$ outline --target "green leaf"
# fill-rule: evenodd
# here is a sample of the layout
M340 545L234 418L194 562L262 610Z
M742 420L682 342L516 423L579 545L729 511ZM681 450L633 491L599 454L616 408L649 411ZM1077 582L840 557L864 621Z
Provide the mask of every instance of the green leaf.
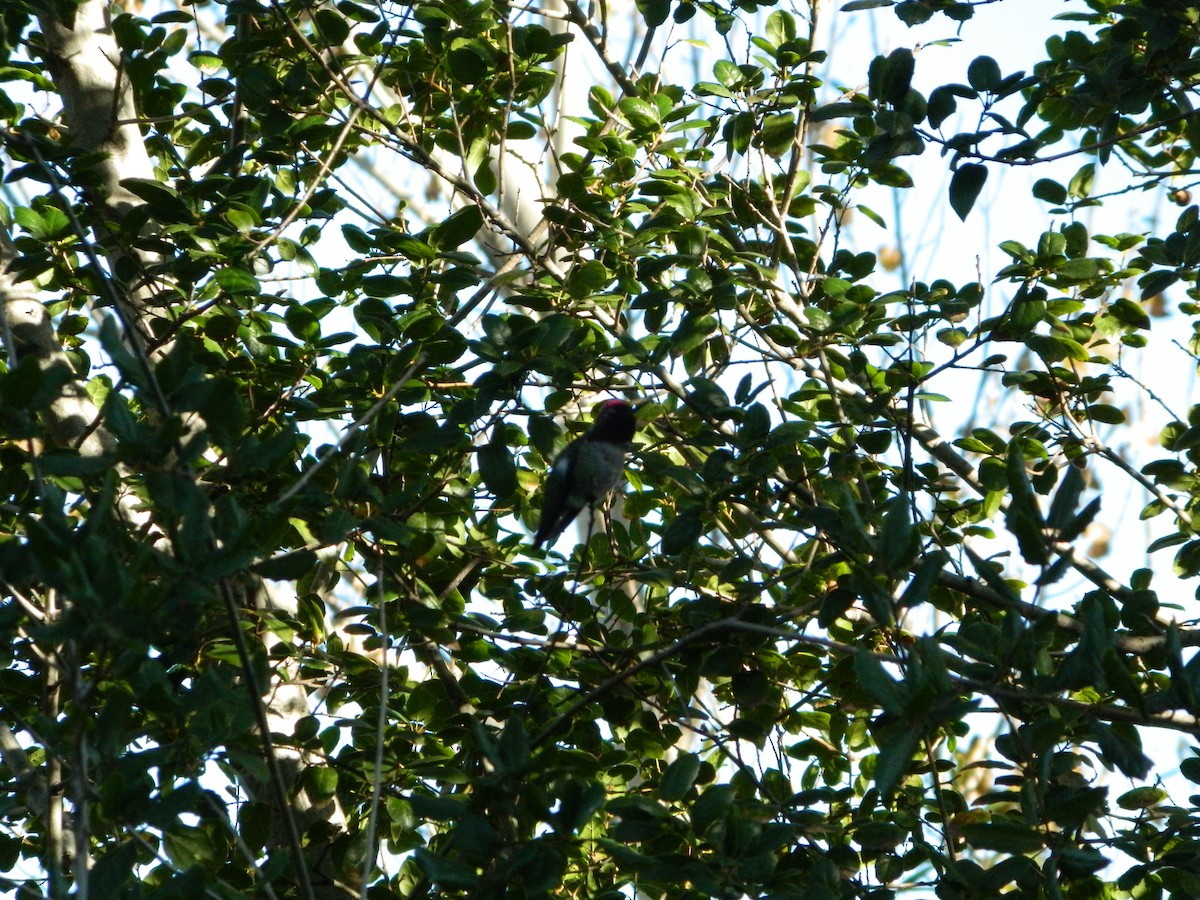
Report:
M350 249L359 254L366 254L374 251L374 240L357 226L349 223L343 225L341 229L342 235Z
M960 219L964 220L973 207L987 179L988 172L984 165L972 163L962 164L953 174L949 188L949 198L951 207Z
M939 86L931 92L927 106L927 115L930 126L934 128L938 128L956 111L957 103L954 90L946 86Z
M595 85L589 91L588 107L592 114L600 118L606 118L609 113L615 109L616 101L610 92L601 85Z
M866 693L886 711L894 715L900 715L904 712L907 699L903 686L890 676L876 657L867 650L859 650L854 655L854 668L859 684Z
M298 304L290 304L286 310L284 316L285 322L290 332L299 339L307 343L316 343L321 336L319 321L314 313L306 307Z
M252 568L257 575L267 579L282 581L287 581L297 579L310 572L319 564L319 559L314 552L307 550L300 550L295 552L285 553L256 564Z
M698 755L691 753L683 753L672 762L666 769L659 784L658 792L661 799L667 802L675 802L683 799L694 785L701 768L701 760Z
M578 299L583 299L600 292L608 285L612 276L606 267L600 262L596 260L587 260L574 266L568 275L566 287L571 297Z
M1169 435L1163 442L1164 447L1173 452L1185 452L1200 445L1200 425L1194 425L1184 430L1179 427L1180 423L1169 431L1163 429L1164 434Z
M202 50L190 52L187 58L189 62L206 75L212 75L221 70L224 66L223 62L218 54Z
M775 10L768 17L766 24L766 37L776 47L796 39L797 31L795 19L791 13L783 10Z
M793 148L796 135L796 125L794 117L789 114L774 114L766 117L763 121L761 135L762 145L768 154L774 157L780 157Z
M428 879L443 889L459 889L470 890L476 886L478 879L471 869L454 861L434 854L423 847L415 847L414 856L418 865Z
M923 731L910 720L890 722L878 736L879 750L875 767L875 783L880 795L887 799L893 796L900 780L909 769L923 741Z
M147 366L142 359L134 355L129 349L125 342L115 317L106 315L100 326L100 341L101 345L125 378L135 385L146 386Z
M1180 774L1189 781L1195 784L1200 784L1200 757L1190 756L1180 762ZM1194 748L1191 752L1195 752Z
M1089 241L1088 229L1083 222L1070 222L1062 228L1066 243L1065 251L1068 257L1073 259L1081 257L1086 253Z
M722 58L717 60L713 66L714 75L723 86L731 90L737 89L744 79L742 71L734 62Z
M1159 787L1145 786L1127 791L1119 796L1116 800L1117 805L1124 809L1131 810L1149 809L1159 805L1170 797L1168 792Z
M1044 533L1045 524L1036 495L1026 469L1024 457L1017 443L1013 442L1009 447L1007 469L1010 503L1006 516L1006 525L1017 540L1022 556L1026 562L1035 565L1046 565L1049 561L1049 551Z
M691 822L693 829L698 833L702 833L711 825L724 816L731 806L734 800L733 788L727 784L716 784L706 788L692 807Z
M1083 198L1090 196L1095 176L1095 164L1089 163L1082 166L1070 179L1067 190L1070 197Z
M226 267L216 271L214 279L218 286L227 293L237 295L258 293L260 285L254 274L241 267Z
M496 746L496 761L501 775L524 775L529 767L531 747L528 733L519 717L515 717L506 721Z
M340 12L330 8L317 9L313 14L314 23L317 27L326 46L336 47L344 43L350 35L349 21Z
M905 0L896 6L896 15L905 24L911 27L925 23L934 16L934 10L926 0Z
M498 500L504 500L516 493L518 485L516 465L508 446L505 427L498 422L492 432L491 439L479 449L476 454L481 478L488 489Z
M1099 276L1102 267L1108 261L1094 258L1068 260L1057 265L1052 269L1055 285L1060 287L1064 284L1070 282L1081 282L1093 280Z
M1035 182L1032 189L1032 194L1036 198L1055 205L1061 205L1067 201L1067 189L1057 182L1050 179L1042 178Z
M938 577L949 561L949 555L942 550L928 553L922 557L914 575L901 596L899 603L900 608L911 608L929 602Z
M839 8L844 12L858 11L878 8L889 7L895 5L895 0L851 0Z
M162 848L177 869L184 869L209 863L215 858L216 846L205 829L175 823L174 827L167 830L163 833Z
M1026 825L1011 823L982 823L965 825L962 829L962 836L970 846L976 849L1009 854L1023 854L1037 852L1044 847L1043 838L1038 832Z
M483 226L483 216L478 206L471 204L453 213L442 222L434 226L429 233L429 244L442 250L456 249L474 238Z
M680 515L670 522L663 534L661 545L661 552L670 555L677 555L694 546L704 532L704 525L697 515L688 513Z
M134 868L137 863L140 849L138 843L132 840L124 840L107 850L96 860L88 878L89 888L97 892L99 896L120 896L123 888L133 877Z
M1131 779L1144 779L1151 770L1153 763L1141 750L1141 741L1135 728L1127 725L1110 725L1094 719L1090 725L1092 736L1097 743L1105 761L1116 766L1122 774Z
M1073 466L1067 466L1065 471L1046 517L1047 526L1058 531L1065 529L1073 517L1085 486L1083 477L1079 469Z
M756 669L745 669L732 674L730 684L735 703L743 709L753 708L769 700L771 687L770 681L764 673Z
M1037 251L1037 262L1042 265L1047 265L1057 257L1064 255L1066 247L1066 237L1060 231L1046 231L1040 236Z
M897 573L906 569L915 559L920 547L920 538L913 524L911 512L911 497L900 493L889 502L882 529L878 538L879 550L879 560L882 570L886 573Z
M894 105L899 105L905 98L911 87L911 83L915 68L915 57L910 49L901 47L894 50L887 58L880 88L880 95L885 101Z
M603 787L599 784L584 782L575 778L571 778L557 785L559 807L554 819L558 832L566 834L573 834L586 825L604 805L606 793Z
M999 91L1002 80L1001 70L996 60L989 56L981 56L974 59L968 66L968 84L978 92L996 93Z
M1127 420L1125 413L1119 408L1106 404L1091 404L1086 409L1086 418L1092 421L1104 424L1115 425L1124 424Z
M664 23L670 15L670 0L637 0L637 8L642 14L647 25L652 28L656 27Z
M1110 303L1108 310L1110 314L1123 324L1129 327L1139 329L1149 329L1151 325L1150 318L1141 305L1126 297L1120 297Z
M1147 273L1138 280L1138 285L1141 290L1141 300L1147 300L1161 294L1180 280L1179 272L1158 270Z
M618 102L618 109L634 129L641 131L647 131L656 132L661 129L662 121L661 114L657 106L639 97L627 97Z
M164 222L185 222L192 221L194 217L191 208L181 197L179 193L164 183L152 179L128 178L120 181L121 186L145 202L150 208L157 219Z

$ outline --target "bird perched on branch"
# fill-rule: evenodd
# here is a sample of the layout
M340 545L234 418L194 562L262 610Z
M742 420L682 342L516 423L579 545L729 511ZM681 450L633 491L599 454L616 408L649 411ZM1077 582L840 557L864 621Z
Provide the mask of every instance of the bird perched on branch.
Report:
M592 428L567 446L555 459L545 485L540 522L533 543L534 548L553 542L585 507L592 508L616 489L623 477L626 451L633 438L637 425L633 407L629 403L619 400L608 400L597 405Z

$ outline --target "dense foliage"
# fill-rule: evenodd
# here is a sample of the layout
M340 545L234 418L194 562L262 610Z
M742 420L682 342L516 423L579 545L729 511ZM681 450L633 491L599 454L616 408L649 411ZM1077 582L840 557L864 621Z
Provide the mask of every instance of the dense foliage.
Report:
M1144 518L1170 521L1151 558L1188 583L1200 578L1200 406L1179 410L1129 373L1158 316L1198 355L1200 217L1188 194L1200 135L1195 106L1200 14L1181 0L1072 1L1036 68L1012 73L985 55L926 95L912 87L928 56L908 48L839 63L852 90L831 79L819 5L645 0L632 7L441 0L390 3L205 0L179 5L8 1L0 18L5 232L0 238L0 588L2 813L0 869L23 896L172 896L976 898L1200 896L1200 820L1184 782L1200 782L1200 753L1189 751L1166 784L1142 742L1200 733L1200 630L1176 623L1151 568L1102 569L1086 550L1104 491L1133 489ZM851 216L889 226L861 197L920 190L930 171L951 172L943 201L961 218L983 216L988 179L1050 160L1071 160L1074 177L1033 182L1045 221L1001 238L1007 264L976 279L895 279L896 261L853 249ZM640 403L627 494L586 546L572 531L545 554L528 546L546 465L604 397ZM822 13L970 30L982 0L856 0ZM1092 234L1091 213L1133 190L1177 204L1177 220ZM971 421L945 399L976 383L1020 398L1015 417ZM1133 396L1163 402L1145 417L1162 435L1144 461L1116 449ZM1122 182L1108 197L1093 191L1099 171Z

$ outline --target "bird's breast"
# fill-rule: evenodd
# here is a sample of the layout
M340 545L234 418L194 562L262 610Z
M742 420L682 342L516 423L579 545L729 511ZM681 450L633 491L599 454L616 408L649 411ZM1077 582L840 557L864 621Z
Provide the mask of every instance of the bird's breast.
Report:
M576 490L589 503L598 501L615 489L622 479L625 465L625 450L621 446L603 442L588 442L582 449L577 465Z

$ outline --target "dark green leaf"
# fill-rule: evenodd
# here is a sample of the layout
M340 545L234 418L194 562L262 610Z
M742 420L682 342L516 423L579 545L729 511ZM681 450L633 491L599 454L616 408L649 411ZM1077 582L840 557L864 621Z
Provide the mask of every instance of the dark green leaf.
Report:
M1050 204L1060 205L1066 202L1067 196L1067 189L1057 182L1044 178L1034 183L1032 190L1033 196Z
M315 568L319 561L316 554L308 550L301 550L280 555L256 564L252 567L254 572L264 578L275 580L284 581L297 579L310 572Z
M1128 778L1139 779L1145 778L1152 768L1152 761L1142 752L1140 739L1135 729L1129 725L1106 724L1097 720L1091 723L1091 732L1106 760L1116 766L1118 770Z
M258 279L250 272L240 267L228 267L217 270L214 276L216 283L226 292L230 294L248 294L257 293L259 289Z
M663 24L667 19L670 13L670 0L637 0L637 7L642 14L647 25L653 28Z
M956 110L957 104L954 91L945 86L939 86L932 91L929 98L927 108L927 115L930 126L938 129Z
M790 115L784 114L766 116L762 126L762 144L767 153L773 156L780 156L792 149L796 134L796 126L794 118Z
M692 788L700 771L701 763L700 757L691 753L683 753L672 762L665 770L659 785L659 797L665 801L670 802L682 800Z
M987 179L987 168L980 164L968 163L962 165L953 174L949 189L949 199L952 208L959 218L964 220L973 207Z
M974 59L968 67L968 82L975 91L993 93L998 92L1002 79L1001 71L997 61L989 56L981 56Z
M894 715L903 714L906 700L903 687L890 676L879 661L870 652L863 650L855 653L854 660L855 671L861 686L884 710Z
M1038 832L1026 825L1011 823L983 823L972 825L965 825L962 830L963 836L969 845L977 849L1009 854L1022 854L1036 852L1044 847L1043 839Z
M455 249L472 240L483 226L483 216L478 206L471 204L453 213L447 219L430 229L429 240L432 245L442 250Z
M682 553L694 545L703 533L704 527L699 517L692 514L682 514L669 523L663 534L661 548L663 553L673 555Z
M488 443L480 447L477 453L477 458L481 477L485 485L499 501L513 496L517 489L517 467L507 444L505 428L499 423L493 429L492 436Z
M912 521L911 508L911 499L906 495L898 495L890 501L879 538L879 559L883 572L894 573L906 569L914 560L919 550L920 540Z

